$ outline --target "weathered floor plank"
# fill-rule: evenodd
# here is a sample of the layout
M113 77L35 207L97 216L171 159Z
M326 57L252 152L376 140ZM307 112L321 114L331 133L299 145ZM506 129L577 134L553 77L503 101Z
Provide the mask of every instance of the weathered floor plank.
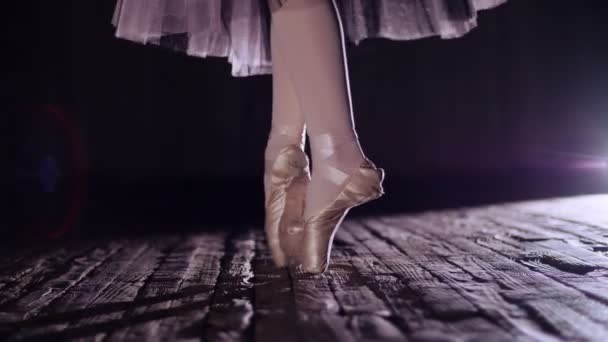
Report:
M541 272L529 272L530 269L537 271L542 269L525 267L529 260L540 260L549 266L555 266L558 259L558 269L570 270L574 276L585 260L563 257L561 250L552 250L552 255L547 255L547 248L541 244L544 240L522 241L518 239L509 240L512 235L510 231L511 226L497 226L493 220L482 221L483 214L476 217L477 211L470 211L466 213L459 212L445 213L441 215L429 214L414 218L410 217L399 220L400 224L407 229L452 245L475 257L475 264L471 273L489 279L494 279L506 289L500 292L508 300L522 303L521 307L537 316L539 322L565 338L589 339L588 331L594 331L594 336L601 336L601 333L608 334L605 326L598 325L593 322L594 310L599 307L605 311L604 306L583 293L563 284L562 280ZM559 301L571 304L568 310L581 311L578 315L569 312L563 313L558 311L566 307L556 306L555 312L534 309L541 301ZM575 326L571 327L562 324L555 327L555 317L571 315ZM487 240L500 247L491 251L485 251L478 246L485 244L487 248ZM483 240L469 230L483 228L486 234ZM458 258L451 258L453 262L463 261ZM466 263L463 268L471 267L471 263ZM472 239L485 243L472 243ZM589 330L592 326L596 330ZM501 260L501 255L506 257Z
M18 325L21 329L20 334L14 337L15 340L44 340L53 339L57 340L69 338L76 339L83 337L87 339L92 338L99 340L103 339L108 333L135 322L122 319L126 312L133 308L144 304L135 300L141 288L162 259L163 251L176 242L174 237L165 237L161 239L147 238L147 247L141 254L137 255L115 273L106 274L109 278L99 293L88 296L84 293L85 303L78 303L70 309L62 308L63 304L70 301L71 294L65 293L66 298L61 297L56 300L57 306L49 308L49 314L44 314L22 322ZM94 286L95 277L84 281L78 285L86 286L85 282Z
M589 195L566 198L560 198L547 201L541 201L525 202L518 205L526 211L533 212L546 216L560 218L594 227L601 228L605 230L608 229L608 215L606 215L606 208L608 208L608 196L604 195Z
M42 253L38 256L34 256L25 260L16 262L14 266L6 270L0 277L0 283L3 283L0 294L0 322L10 321L12 315L7 315L5 307L9 306L20 298L37 289L46 281L55 277L65 271L65 264L78 257L84 255L95 247L95 243L91 242L84 242L80 244L71 243L51 249Z
M191 317L192 323L196 323L204 316L205 312L199 308L209 305L208 298L212 293L215 282L212 272L211 280L205 272L205 259L209 258L217 260L223 248L223 236L219 234L197 234L183 239L174 247L164 255L161 261L153 272L147 279L136 296L135 301L147 302L146 305L135 307L123 313L122 320L133 321L142 321L138 324L131 325L111 333L107 339L116 341L129 340L154 340L159 336L163 336L171 332L176 333L181 331L183 321L175 318L177 316L186 315ZM213 263L212 259L211 272L215 269L219 271L219 265ZM192 287L193 283L199 283L197 287ZM168 325L165 321L172 321Z
M200 336L206 341L241 341L249 337L253 313L253 284L253 261L256 249L255 234L252 230L248 232L230 235L226 241L226 253L221 262L221 270L215 286L215 291L210 299L208 316L203 325L204 330Z
M26 283L29 288L26 292L24 288L18 286L14 288L20 290L22 297L18 298L14 291L7 291L10 295L14 296L11 302L5 301L6 308L2 311L8 312L3 315L4 322L17 322L22 320L26 320L35 316L55 299L60 297L85 278L89 273L100 265L104 263L106 259L117 252L120 247L120 243L112 241L106 243L102 243L97 247L80 254L78 254L66 260L62 264L57 264L52 273L48 274L41 270L42 279L34 286ZM44 268L46 264L42 263L37 265L39 269ZM32 274L28 274L33 281ZM37 271L33 271L29 273L34 273ZM21 282L26 279L20 279Z
M366 226L378 237L396 246L420 267L431 274L435 281L444 285L453 296L458 296L471 307L471 311L464 314L457 312L450 312L449 314L456 317L466 316L477 317L487 320L486 327L493 327L493 329L485 328L481 325L482 329L493 330L495 334L506 340L519 338L528 334L528 327L520 328L517 320L525 315L525 311L507 301L499 295L499 286L490 282L485 282L469 273L464 269L450 262L449 258L464 254L448 242L427 238L421 235L404 234L403 231L374 222L369 222ZM440 305L446 300L440 301L435 299L431 301ZM536 334L542 334L539 330ZM461 335L468 332L460 332Z
M0 340L13 341L69 340L74 341L275 341L605 341L608 334L608 195L594 195L512 203L412 214L380 216L346 220L336 235L330 268L324 275L303 274L298 268L275 269L262 229L257 228L154 235L135 238L120 237L55 243L21 250L17 248L2 250L0 260Z
M341 314L342 309L330 284L330 274L314 275L302 273L299 268L292 268L290 271L294 295L294 305L297 313L298 327L299 335L305 337L314 336L320 341L355 341L353 333L348 329L348 318Z
M144 253L148 247L148 243L144 241L133 241L127 243L115 254L110 257L105 264L98 267L91 275L76 285L69 289L61 296L52 301L47 307L42 310L33 318L22 323L23 328L16 337L18 338L31 337L39 335L48 335L52 333L60 333L67 330L70 325L69 317L75 312L82 312L90 307L101 294L129 267L133 261L138 259ZM51 317L56 319L46 319Z
M256 257L253 266L253 271L255 275L254 282L254 306L255 310L254 321L254 340L259 341L283 341L287 342L299 340L299 334L296 333L298 328L295 306L294 305L294 295L291 284L291 280L287 268L276 268L273 263L270 251L265 240L264 234L256 234Z

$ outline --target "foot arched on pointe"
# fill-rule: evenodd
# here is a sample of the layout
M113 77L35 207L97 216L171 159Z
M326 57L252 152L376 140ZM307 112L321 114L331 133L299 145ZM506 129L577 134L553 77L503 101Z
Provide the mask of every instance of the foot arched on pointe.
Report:
M294 217L298 218L302 215L304 203L305 189L310 177L308 157L300 147L296 145L288 145L281 150L273 163L268 175L268 182L265 195L265 230L268 244L271 251L274 263L278 267L286 266L289 259L293 253L286 253L281 247L281 241L280 237L281 225L294 220Z
M369 159L365 158L361 165L347 180L343 189L332 202L318 213L306 219L301 221L302 240L300 249L296 259L299 268L304 272L317 274L326 271L328 267L334 236L349 210L378 198L384 194L382 185L385 175L384 170L375 166Z

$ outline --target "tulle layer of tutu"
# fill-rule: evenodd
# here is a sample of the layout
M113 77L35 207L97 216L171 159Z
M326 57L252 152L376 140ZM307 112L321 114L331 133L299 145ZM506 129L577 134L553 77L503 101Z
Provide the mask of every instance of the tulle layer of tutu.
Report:
M113 19L117 37L145 44L154 44L171 48L198 57L214 56L227 57L232 66L232 76L245 76L272 73L269 36L270 14L266 0L118 0ZM396 40L410 40L434 36L445 38L455 38L463 36L477 25L477 12L498 6L508 0L333 0L338 8L346 39L356 44L367 38L384 38Z

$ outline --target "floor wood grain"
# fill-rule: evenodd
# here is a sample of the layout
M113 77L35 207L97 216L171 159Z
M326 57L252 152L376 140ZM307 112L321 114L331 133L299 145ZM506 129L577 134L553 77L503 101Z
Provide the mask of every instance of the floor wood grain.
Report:
M14 341L61 340L105 341L143 340L275 341L608 341L608 195L591 195L409 214L360 218L346 220L337 234L329 272L316 276L274 267L261 227L236 227L232 230L212 231L203 227L196 233L156 234L139 238L112 237L53 243L46 246L5 249L0 256L0 340Z

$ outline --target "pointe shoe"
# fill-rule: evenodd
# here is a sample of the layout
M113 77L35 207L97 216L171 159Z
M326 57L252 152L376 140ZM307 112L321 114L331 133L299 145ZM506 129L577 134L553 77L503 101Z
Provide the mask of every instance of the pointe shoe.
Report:
M318 274L327 271L334 236L349 210L353 208L378 198L384 194L382 183L384 179L384 170L375 166L369 159L365 158L360 167L349 177L343 189L331 203L317 214L306 219L303 223L304 234L300 251L298 255L298 262L303 272Z
M302 233L288 234L285 224L301 218L303 211L305 190L310 177L308 155L297 145L288 145L281 150L272 165L270 172L270 178L265 198L265 230L268 244L272 254L273 261L277 267L284 267L293 256L292 251L297 250L290 246L298 245ZM286 235L283 242L281 235Z
M285 254L287 263L291 265L297 263L297 256L301 247L304 231L302 226L297 224L301 222L304 213L306 192L310 178L310 174L307 168L303 175L294 178L286 193L285 206L279 226L279 238L281 250Z

